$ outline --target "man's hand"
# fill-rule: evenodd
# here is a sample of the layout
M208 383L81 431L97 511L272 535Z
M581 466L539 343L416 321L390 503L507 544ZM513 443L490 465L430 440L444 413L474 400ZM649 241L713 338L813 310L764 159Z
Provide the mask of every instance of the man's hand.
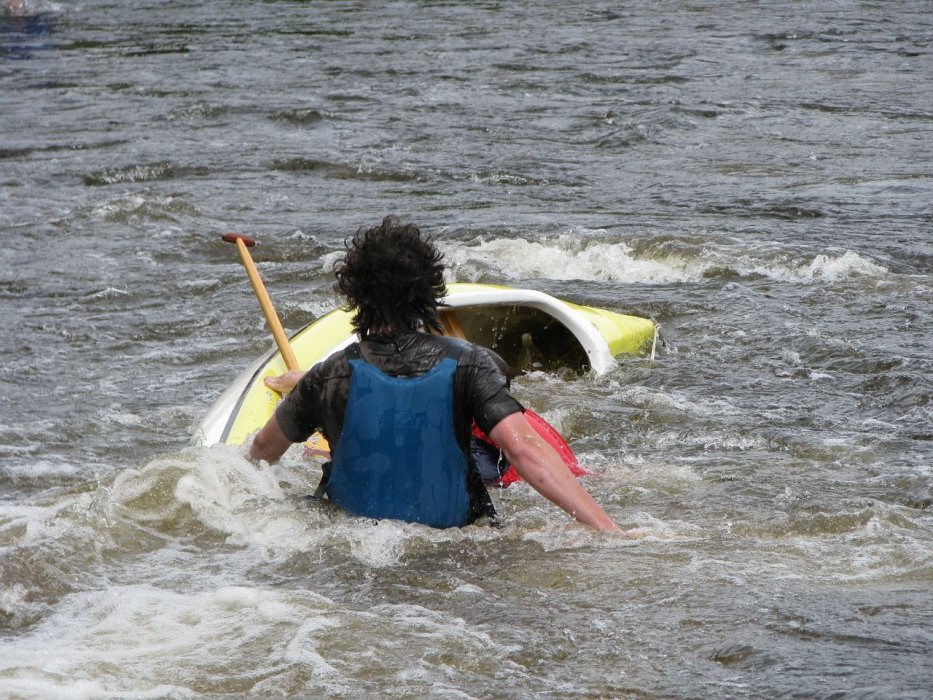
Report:
M265 377L263 381L266 386L282 394L290 392L294 387L300 381L304 374L304 370L290 370L276 377Z

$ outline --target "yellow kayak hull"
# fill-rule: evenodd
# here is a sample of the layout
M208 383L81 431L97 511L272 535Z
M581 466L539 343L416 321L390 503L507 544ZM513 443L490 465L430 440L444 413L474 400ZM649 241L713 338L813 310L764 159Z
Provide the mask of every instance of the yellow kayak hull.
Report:
M515 369L547 369L558 366L569 366L575 369L605 373L615 365L615 356L623 354L642 355L654 352L657 335L656 324L649 319L564 302L541 292L489 285L450 283L442 320L446 333L460 336L495 350ZM257 360L239 376L214 404L203 421L195 438L198 444L243 444L249 436L264 425L281 399L280 395L265 386L262 379L286 372L285 361L276 349ZM308 368L355 341L350 314L337 308L302 328L290 338L290 344L301 368Z

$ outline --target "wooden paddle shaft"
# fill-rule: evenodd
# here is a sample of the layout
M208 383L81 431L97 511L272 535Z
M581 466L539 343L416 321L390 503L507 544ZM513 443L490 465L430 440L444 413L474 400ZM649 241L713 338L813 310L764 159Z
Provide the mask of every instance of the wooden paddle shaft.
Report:
M224 241L235 243L254 291L287 369L291 370L300 369L299 365L272 303L249 252L247 248L255 245L255 239L242 234L228 233L222 237Z

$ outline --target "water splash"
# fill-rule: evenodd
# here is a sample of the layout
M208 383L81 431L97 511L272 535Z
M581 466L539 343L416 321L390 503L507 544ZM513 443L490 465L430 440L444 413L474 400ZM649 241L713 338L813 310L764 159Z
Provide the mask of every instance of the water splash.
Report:
M637 257L626 243L604 243L581 240L568 234L547 241L530 241L519 239L494 239L480 243L473 247L460 247L445 250L446 258L454 271L465 270L470 281L476 281L475 273L471 275L468 268L472 261L479 258L490 268L488 275L502 279L541 278L563 280L586 280L648 284L682 282L701 279L707 264L701 260L673 256L657 259Z
M584 234L565 234L545 240L498 238L482 241L475 245L444 248L453 280L459 276L473 282L484 278L513 279L534 278L642 284L698 283L711 276L762 276L779 281L795 283L834 282L853 278L884 279L892 274L884 266L852 251L811 255L805 253L789 254L778 249L750 255L742 246L720 245L714 249L689 240L673 246L671 241L635 245L624 241L607 242L592 238Z

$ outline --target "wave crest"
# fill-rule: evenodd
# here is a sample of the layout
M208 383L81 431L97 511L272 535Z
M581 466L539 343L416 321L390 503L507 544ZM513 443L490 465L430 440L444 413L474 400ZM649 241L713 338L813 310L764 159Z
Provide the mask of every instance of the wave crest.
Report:
M805 254L790 255L770 248L760 253L747 253L747 244L711 247L695 241L665 241L634 244L621 241L609 242L592 239L584 235L564 234L554 238L536 241L512 238L499 238L484 240L473 246L449 246L444 251L453 278L469 281L482 281L486 279L528 279L577 280L634 284L664 284L697 283L710 278L761 277L789 283L837 282L859 278L882 279L892 274L887 268L863 255L847 250L840 254L822 253L810 257Z

